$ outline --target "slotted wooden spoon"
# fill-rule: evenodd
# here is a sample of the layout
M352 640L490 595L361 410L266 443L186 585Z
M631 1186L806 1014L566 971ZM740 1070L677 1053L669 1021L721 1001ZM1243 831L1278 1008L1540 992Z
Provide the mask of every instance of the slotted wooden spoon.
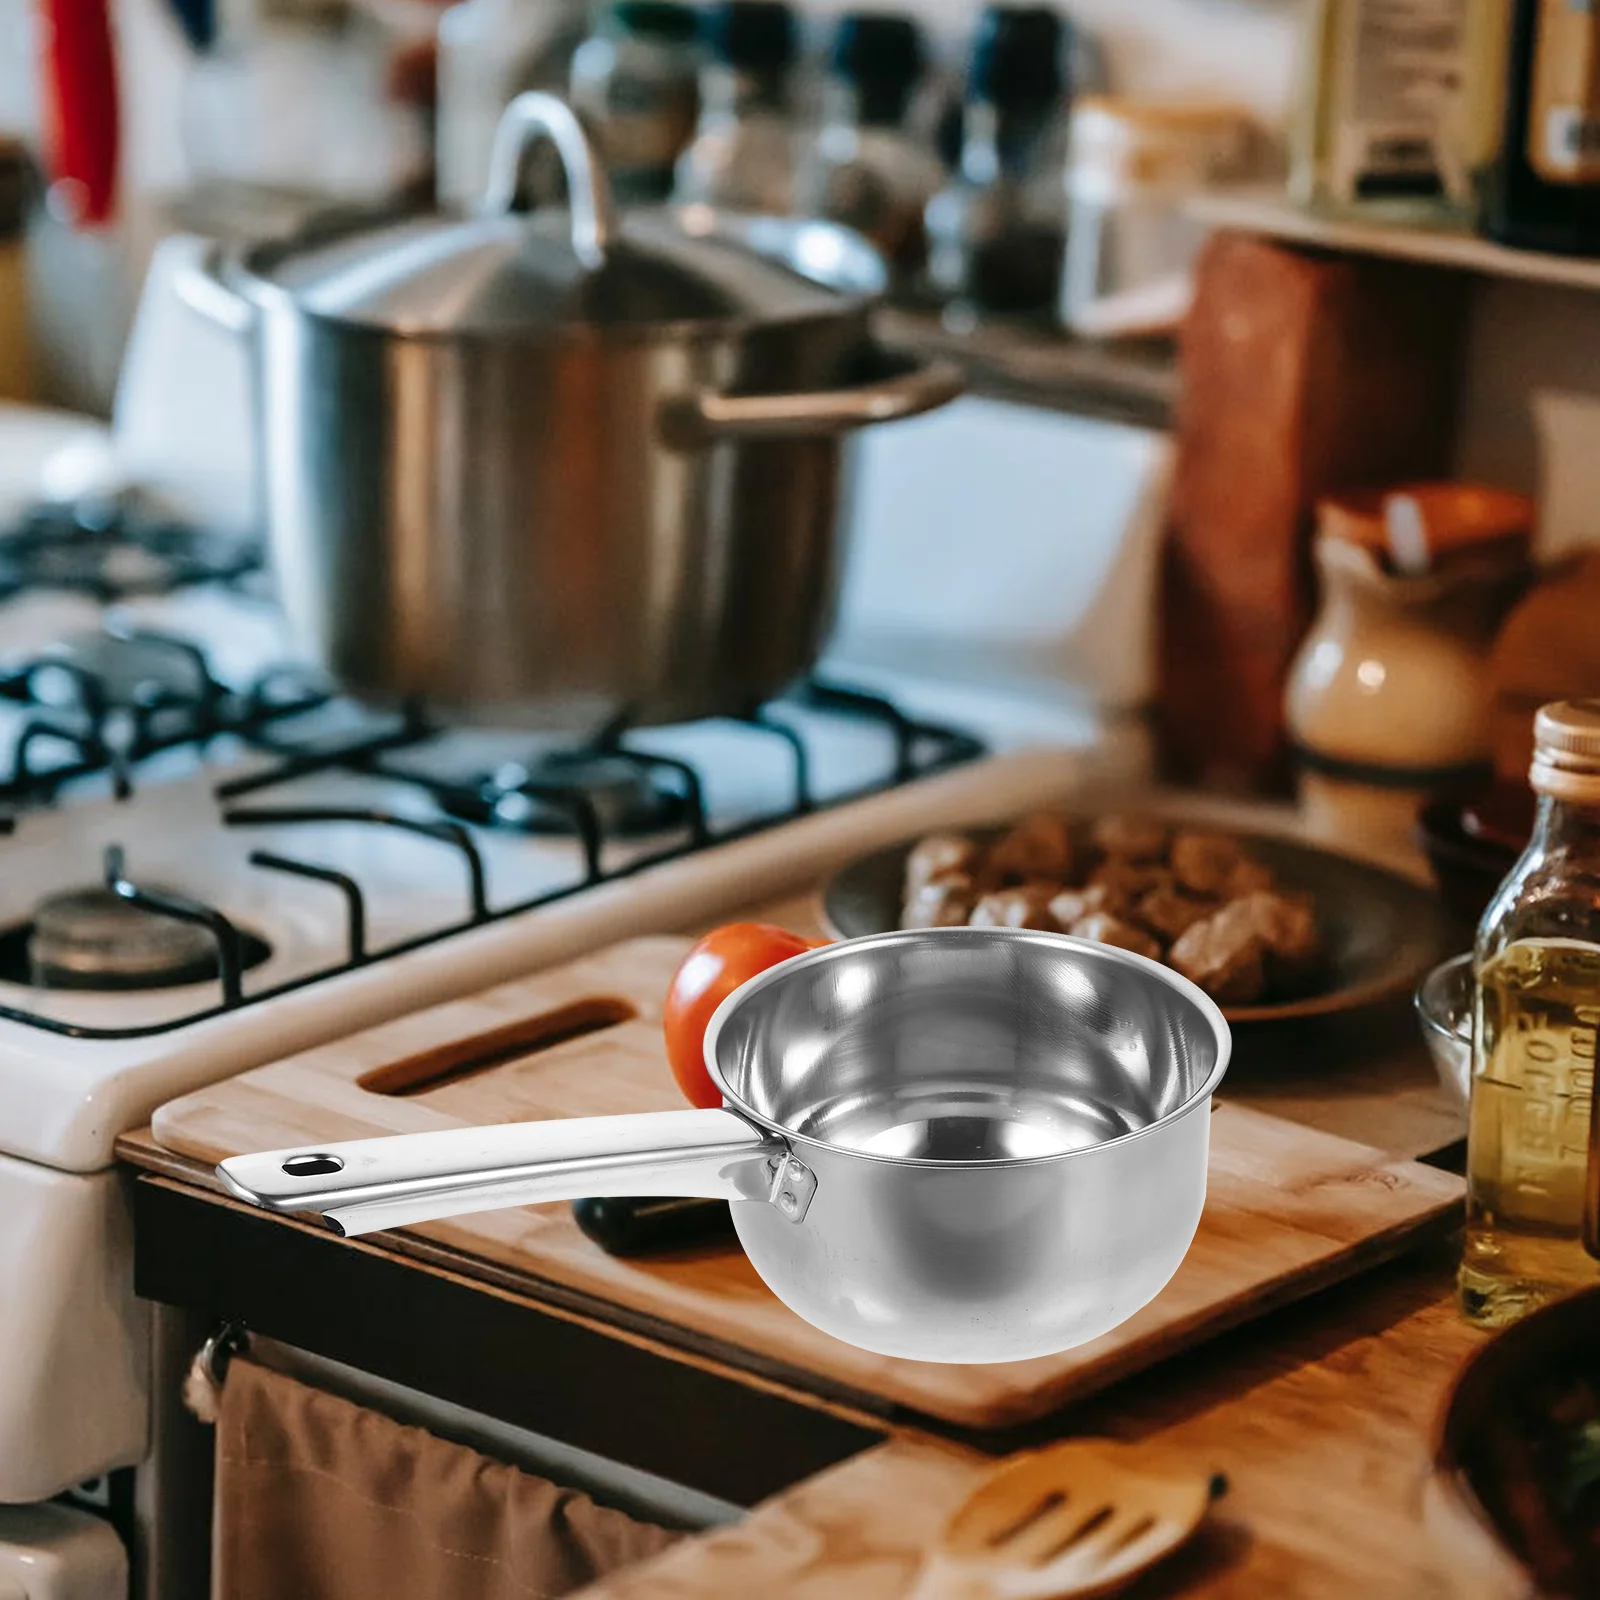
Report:
M950 1520L908 1600L1048 1600L1105 1595L1114 1592L1183 1543L1195 1531L1226 1482L1219 1477L1149 1460L1133 1447L1100 1438L1071 1441L1014 1458L985 1480Z

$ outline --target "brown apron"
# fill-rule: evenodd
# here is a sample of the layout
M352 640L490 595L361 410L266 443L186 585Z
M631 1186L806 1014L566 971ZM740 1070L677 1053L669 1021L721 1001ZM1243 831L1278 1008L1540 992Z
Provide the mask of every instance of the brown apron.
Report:
M213 1592L218 1600L538 1600L562 1595L665 1549L678 1535L638 1521L569 1490L315 1388L239 1355L229 1366L217 1426Z

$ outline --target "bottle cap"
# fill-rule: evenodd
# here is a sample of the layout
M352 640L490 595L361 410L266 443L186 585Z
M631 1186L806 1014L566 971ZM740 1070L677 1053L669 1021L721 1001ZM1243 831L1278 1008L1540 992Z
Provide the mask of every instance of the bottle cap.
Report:
M622 29L632 34L687 44L695 38L698 26L698 18L693 8L676 0L616 0L610 14Z
M780 73L792 63L796 53L796 32L794 14L782 0L725 0L705 14L705 42L714 56L728 66L759 74Z
M1008 108L1043 108L1061 97L1064 85L1062 61L1065 25L1059 13L1044 7L989 6L983 14L975 40L970 82L972 97Z
M1535 752L1530 772L1530 784L1536 792L1560 799L1587 803L1600 802L1600 699L1556 701L1541 708L1534 719Z
M832 73L856 89L861 120L868 123L900 123L924 67L921 33L911 18L897 14L854 12L843 16L835 33L830 58Z
M917 79L924 67L921 31L910 17L898 14L853 11L842 16L834 36L831 60L833 71L856 84L867 80L909 85Z

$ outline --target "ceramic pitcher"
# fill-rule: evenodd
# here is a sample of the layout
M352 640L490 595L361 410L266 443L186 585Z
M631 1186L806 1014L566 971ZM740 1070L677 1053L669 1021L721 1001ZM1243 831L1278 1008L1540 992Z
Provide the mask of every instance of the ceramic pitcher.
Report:
M1418 576L1396 574L1376 549L1324 533L1313 546L1322 595L1319 613L1293 664L1287 692L1286 719L1299 761L1301 805L1308 825L1320 832L1386 849L1412 847L1417 811L1428 800L1469 792L1491 772L1491 726L1487 668L1488 648L1498 625L1526 581L1526 557L1519 548L1463 552Z

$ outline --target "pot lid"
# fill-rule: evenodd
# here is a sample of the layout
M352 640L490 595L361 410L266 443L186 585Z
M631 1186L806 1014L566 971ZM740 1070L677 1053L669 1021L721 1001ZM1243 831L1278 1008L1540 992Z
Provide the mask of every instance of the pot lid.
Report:
M410 334L550 332L578 325L636 329L684 323L789 321L836 315L851 302L881 293L885 273L878 254L859 236L826 222L728 214L698 205L614 214L603 172L572 112L554 97L530 92L513 101L499 127L484 210L474 218L422 217L374 230L265 244L243 258L248 274L318 316ZM522 158L541 137L555 143L566 171L569 206L526 213L514 209Z

